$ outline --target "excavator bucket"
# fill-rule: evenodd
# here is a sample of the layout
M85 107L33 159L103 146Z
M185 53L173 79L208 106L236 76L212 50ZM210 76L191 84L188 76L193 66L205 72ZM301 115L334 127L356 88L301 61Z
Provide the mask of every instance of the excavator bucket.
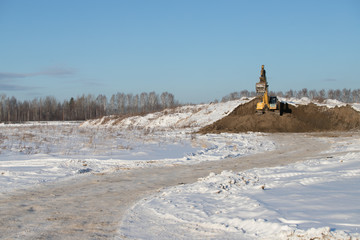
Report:
M266 76L266 72L264 68L264 65L262 65L262 66L259 79L260 80L257 84L256 82L256 91L257 95L261 95L265 93L267 90L268 85L267 84Z
M256 92L259 96L259 94L264 94L266 91L266 83L264 82L259 82L257 83L256 84Z

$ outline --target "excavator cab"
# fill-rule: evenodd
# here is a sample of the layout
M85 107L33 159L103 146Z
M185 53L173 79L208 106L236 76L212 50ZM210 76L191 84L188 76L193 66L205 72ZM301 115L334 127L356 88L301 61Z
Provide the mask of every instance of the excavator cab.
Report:
M278 100L276 96L270 96L269 99L269 109L272 110L277 110L278 108Z

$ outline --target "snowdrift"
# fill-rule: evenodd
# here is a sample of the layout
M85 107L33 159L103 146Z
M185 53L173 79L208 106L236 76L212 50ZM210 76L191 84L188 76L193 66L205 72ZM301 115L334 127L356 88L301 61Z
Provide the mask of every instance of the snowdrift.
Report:
M114 127L124 129L142 129L150 131L157 130L165 130L203 127L216 121L226 116L238 106L246 103L253 99L243 98L242 99L220 103L215 103L194 105L190 105L174 108L176 109L167 109L160 112L151 113L143 116L134 116L125 118L120 116L106 116L102 118L88 121L82 124L83 127L92 126Z

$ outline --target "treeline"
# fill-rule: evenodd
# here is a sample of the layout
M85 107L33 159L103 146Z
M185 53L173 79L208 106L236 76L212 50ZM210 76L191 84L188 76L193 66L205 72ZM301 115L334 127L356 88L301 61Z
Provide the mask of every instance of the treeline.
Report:
M291 90L284 92L281 91L275 92L270 91L270 96L274 96L290 98L293 97L298 98L307 97L310 99L314 99L320 101L320 102L326 99L335 99L347 103L360 103L360 89L353 89L355 90L347 89L341 89L343 90L338 89L334 90L335 89L323 90L325 89L319 90L309 90L306 88L302 88L304 89L298 91L294 90ZM239 99L242 97L252 97L256 96L256 91L251 91L243 90L243 91L231 93L223 97L221 101L224 102L232 100Z
M143 114L177 106L179 104L175 99L173 94L166 92L161 93L160 95L154 92L144 93L133 95L134 94L117 93L112 95L109 100L105 95L94 96L93 94L84 95L61 102L57 101L54 97L48 96L44 98L36 98L30 101L19 101L14 97L8 97L2 93L0 96L0 122L44 121L59 121L82 120L97 118L108 115L126 115Z
M144 92L136 95L131 94L119 93L114 94L108 99L105 95L101 95L96 96L91 94L79 96L62 102L57 101L54 97L50 96L43 98L36 98L30 101L19 101L14 97L8 97L4 94L0 94L0 122L44 121L61 121L84 120L97 118L109 115L131 115L144 114L162 110L166 108L172 108L180 105L175 99L173 94L166 92L159 94L152 92L148 93ZM299 98L306 97L320 101L327 99L335 99L347 103L355 102L360 103L360 89L326 90L309 90L305 88L299 91L291 90L284 92L270 92L270 95L289 98L294 97ZM230 93L221 99L222 102L238 99L242 97L252 97L256 96L255 91L242 90L244 91Z

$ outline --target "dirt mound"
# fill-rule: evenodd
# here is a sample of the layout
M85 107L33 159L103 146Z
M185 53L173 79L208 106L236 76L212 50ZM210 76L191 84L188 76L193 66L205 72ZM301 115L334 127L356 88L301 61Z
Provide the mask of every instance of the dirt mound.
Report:
M307 105L299 105L297 107L290 105L288 111L292 113L285 113L281 116L274 113L256 114L256 103L261 101L257 98L243 105L239 105L232 113L216 122L201 129L198 133L210 133L233 132L233 133L250 131L257 132L309 132L332 131L337 131L360 130L360 113L356 111L349 105L341 107L330 108L323 106L318 106L312 103Z

